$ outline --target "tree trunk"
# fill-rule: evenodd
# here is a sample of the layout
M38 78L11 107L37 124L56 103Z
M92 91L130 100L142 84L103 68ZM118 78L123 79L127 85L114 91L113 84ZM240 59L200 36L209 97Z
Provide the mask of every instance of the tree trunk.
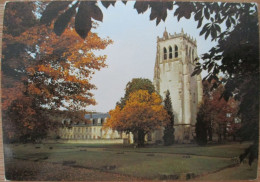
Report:
M212 128L210 126L208 129L208 133L209 141L212 141Z
M144 139L145 135L143 130L138 130L138 132L137 137L138 135L137 142L137 146L139 147L143 147L144 145Z

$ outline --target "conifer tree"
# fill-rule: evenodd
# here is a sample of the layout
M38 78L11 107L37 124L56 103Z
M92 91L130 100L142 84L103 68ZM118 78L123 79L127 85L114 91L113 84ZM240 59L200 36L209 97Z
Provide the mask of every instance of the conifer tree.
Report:
M202 145L206 145L207 143L207 122L205 120L205 107L203 104L200 108L198 113L197 114L197 121L195 125L196 140L197 144Z
M164 145L172 145L174 142L174 117L172 109L172 103L171 101L170 94L169 90L167 90L166 95L166 97L164 101L164 107L168 114L170 118L170 122L166 125L164 132L163 141L164 139Z

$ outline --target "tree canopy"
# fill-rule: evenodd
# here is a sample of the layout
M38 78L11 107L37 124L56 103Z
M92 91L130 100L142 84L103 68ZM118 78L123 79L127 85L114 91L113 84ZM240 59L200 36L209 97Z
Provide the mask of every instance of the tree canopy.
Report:
M154 86L150 80L145 78L134 78L129 82L128 82L125 89L125 93L124 97L121 98L119 102L117 102L117 105L121 107L121 109L125 105L127 100L128 100L130 94L136 91L141 90L147 90L150 94L154 92L155 92L155 90Z
M2 73L2 103L4 127L9 127L10 131L19 126L29 133L38 130L46 131L51 126L47 118L41 115L41 111L44 107L50 110L58 110L62 108L73 111L84 110L86 106L96 104L91 91L96 87L90 81L95 72L106 66L106 55L96 55L94 51L105 49L113 40L100 38L96 33L89 32L89 36L84 40L80 38L74 29L66 29L59 38L52 30L50 26L40 25L39 19L35 15L36 7L35 3L30 2L24 3L13 3L11 2L7 4L5 11L3 42Z
M114 110L109 111L110 117L105 125L105 126L113 129L118 131L122 131L128 133L132 132L134 136L135 142L140 146L144 146L144 139L145 135L154 130L159 129L163 126L169 122L169 117L166 111L162 105L162 101L159 95L154 92L150 93L146 90L139 90L129 94L129 98L126 102L125 106L121 109L118 105Z

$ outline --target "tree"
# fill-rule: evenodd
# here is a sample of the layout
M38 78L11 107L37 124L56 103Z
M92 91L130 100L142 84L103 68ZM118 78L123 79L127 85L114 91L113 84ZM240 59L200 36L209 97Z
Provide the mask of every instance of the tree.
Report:
M224 89L223 85L219 85L218 88L212 88L215 82L213 79L211 83L205 80L203 83L203 91L204 95L202 105L201 103L199 111L197 115L196 133L197 139L199 144L205 144L209 141L212 141L213 134L216 134L218 137L218 142L223 142L221 141L226 140L228 135L233 135L233 136L237 135L239 124L235 124L235 118L239 118L237 114L238 110L238 106L239 102L235 101L234 98L230 98L227 102L224 98L221 98L221 93L222 95Z
M207 111L205 111L205 106L202 104L199 109L199 112L197 114L197 121L195 125L196 141L199 145L206 145L207 143L207 137L208 121L206 117L207 113Z
M104 127L108 127L118 131L129 133L133 133L134 137L135 143L140 147L144 145L144 139L145 135L165 125L169 121L169 117L166 110L161 106L162 101L159 95L154 92L150 94L147 90L140 90L130 93L129 98L126 102L125 106L121 109L118 105L114 110L109 111L110 117Z
M154 86L150 80L149 79L141 78L134 78L129 82L128 82L125 89L125 93L124 98L123 96L118 103L116 104L122 108L125 106L126 102L129 98L129 95L134 92L140 90L147 90L150 94L154 92L155 92L155 90Z
M42 108L46 108L54 110L65 108L71 111L78 111L91 104L95 104L91 90L96 88L90 81L95 71L105 67L106 56L96 56L93 51L104 49L113 42L109 39L102 39L95 33L89 32L88 39L82 40L73 29L67 29L60 38L52 32L51 27L39 26L39 21L35 16L35 3L28 2L20 6L16 3L8 3L5 12L13 16L5 16L4 23L3 48L2 71L2 89L4 93L2 97L3 109L3 127L9 129L4 131L12 133L19 126L21 128L16 131L24 131L19 134L15 133L18 137L27 136L29 138L37 136L31 133L40 133L39 130L46 134L47 130L52 127L49 119L43 116ZM21 13L24 9L29 11L23 14ZM16 23L22 25L17 27ZM10 136L7 132L5 136Z
M172 145L174 142L174 117L173 112L171 99L169 90L167 90L165 99L164 100L164 107L168 114L170 118L170 122L165 126L163 140L164 138L164 145Z

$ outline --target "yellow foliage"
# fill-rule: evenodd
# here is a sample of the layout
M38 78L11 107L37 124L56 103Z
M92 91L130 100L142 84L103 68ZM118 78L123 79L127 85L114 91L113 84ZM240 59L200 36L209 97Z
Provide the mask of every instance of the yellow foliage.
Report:
M129 98L126 103L126 105L122 109L118 106L113 110L109 111L110 117L105 125L105 126L116 130L129 132L133 132L142 129L146 133L158 129L163 126L169 121L169 117L166 111L162 105L161 106L162 101L159 95L155 93L149 94L148 90L140 90L130 94Z

